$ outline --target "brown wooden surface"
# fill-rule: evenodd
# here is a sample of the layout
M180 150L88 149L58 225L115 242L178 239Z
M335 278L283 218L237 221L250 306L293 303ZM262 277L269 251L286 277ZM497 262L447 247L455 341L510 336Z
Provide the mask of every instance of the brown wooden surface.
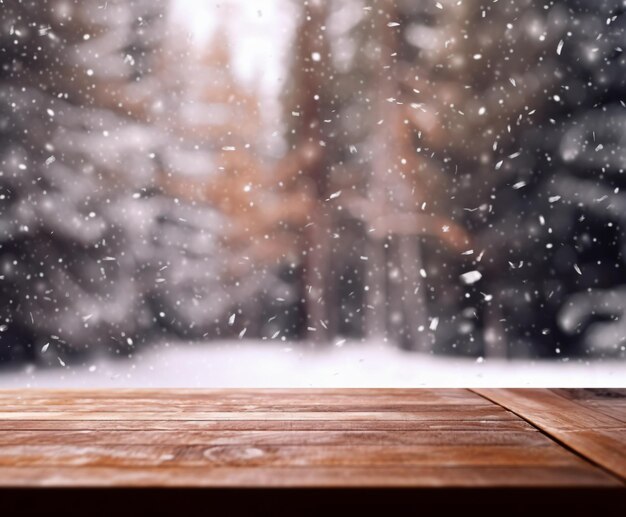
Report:
M266 501L274 513L276 497L295 505L313 505L343 497L346 505L395 504L423 505L430 500L434 505L465 504L477 492L488 495L477 501L482 505L492 502L496 511L516 497L515 509L527 511L529 503L563 505L563 496L575 509L586 500L601 501L606 514L624 501L624 398L617 391L557 390L373 389L345 390L42 390L0 391L0 496L5 507L15 510L36 505L40 510L61 509L67 513L67 500L78 514L96 508L119 513L122 500L124 509L174 509L196 497L202 506L223 499L231 509L238 504L254 510L264 499L259 489L274 490L274 497ZM125 489L104 495L98 488ZM138 490L133 508L129 489ZM237 496L232 490L247 491L245 496ZM194 488L193 494L175 490Z
M612 473L623 481L626 481L626 389L564 389L542 390L487 389L475 390L487 398L516 413L553 438L599 466Z
M585 452L573 453L536 428L547 428L545 405L550 403L559 419L555 424L568 431L596 433L595 447L600 455L612 440L623 443L622 405L614 417L610 403L596 396L591 404L571 413L572 400L547 390L489 391L481 394L466 390L131 390L97 391L30 390L0 392L0 486L87 486L116 485L141 486L286 486L290 487L377 486L427 487L432 486L532 486L605 487L618 486L623 457L608 463L585 457L595 452L590 446ZM544 420L527 422L519 415L522 399L533 410L540 400ZM519 404L511 409L502 400L504 392Z

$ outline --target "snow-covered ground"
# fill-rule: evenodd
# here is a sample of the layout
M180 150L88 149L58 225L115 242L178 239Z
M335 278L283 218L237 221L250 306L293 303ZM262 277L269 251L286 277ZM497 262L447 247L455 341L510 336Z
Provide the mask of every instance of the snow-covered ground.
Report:
M512 387L626 387L626 362L569 362L484 360L436 357L404 352L389 345L377 344L347 343L340 347L333 346L316 349L301 343L250 342L245 341L202 344L160 345L143 351L130 360L95 359L82 365L52 368L25 367L0 373L0 388L44 387L259 387Z

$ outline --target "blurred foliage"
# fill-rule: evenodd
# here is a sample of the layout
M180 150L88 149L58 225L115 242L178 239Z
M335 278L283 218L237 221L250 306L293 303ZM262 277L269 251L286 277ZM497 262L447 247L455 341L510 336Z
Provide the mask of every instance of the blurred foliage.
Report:
M0 25L0 355L38 357L47 361L94 347L125 353L165 332L196 339L227 337L300 338L330 344L340 335L387 340L420 352L499 356L624 356L624 260L626 203L623 192L625 116L624 7L608 0L500 1L316 0L289 3L296 15L282 96L283 120L268 128L256 90L240 83L232 70L233 36L218 19L213 37L199 53L168 22L167 0L50 1L3 0ZM269 152L264 136L283 125L285 152Z

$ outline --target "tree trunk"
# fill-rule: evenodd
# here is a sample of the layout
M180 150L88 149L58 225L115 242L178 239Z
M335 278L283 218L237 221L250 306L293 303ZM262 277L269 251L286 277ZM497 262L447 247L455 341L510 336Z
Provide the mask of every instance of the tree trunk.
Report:
M385 241L377 238L372 238L368 241L367 250L367 268L365 287L366 291L364 312L365 332L365 336L370 339L379 338L386 334L387 321L386 268L386 255L383 246Z
M307 243L304 275L305 283L305 307L307 318L307 334L312 341L318 343L327 342L329 337L328 326L329 322L328 311L329 271L329 218L323 211L323 207L318 207L316 220L306 228Z
M432 351L433 341L430 337L426 296L426 285L420 274L422 267L422 259L419 244L414 236L398 236L398 247L403 283L403 303L406 334L410 348L422 352Z

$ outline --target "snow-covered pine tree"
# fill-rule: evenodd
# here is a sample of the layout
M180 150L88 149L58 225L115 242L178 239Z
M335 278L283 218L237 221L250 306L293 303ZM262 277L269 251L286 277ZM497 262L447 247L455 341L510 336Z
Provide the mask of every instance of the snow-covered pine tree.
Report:
M259 100L254 90L242 84L233 72L229 32L225 24L219 23L209 42L203 47L178 38L179 31L173 31L162 66L166 107L156 123L168 136L168 146L159 152L159 185L165 194L176 198L171 213L163 218L154 253L163 279L155 290L152 299L163 325L187 337L238 335L250 337L272 337L279 329L281 337L292 331L287 327L294 322L283 313L295 303L293 292L281 279L281 273L292 256L292 238L285 226L305 212L304 199L277 193L280 173L271 168L260 144L263 127L259 110Z
M329 104L322 128L329 136L325 141L325 165L323 169L331 191L340 193L333 203L331 235L339 237L336 242L331 239L332 269L336 271L338 289L335 298L342 330L353 331L358 328L363 335L372 338L388 337L406 347L426 351L431 349L433 332L437 325L427 304L429 280L423 277L428 273L422 261L423 244L427 241L430 251L451 247L459 252L467 237L449 216L441 199L441 191L445 192L446 178L427 166L415 150L418 144L418 131L412 127L408 111L417 108L404 82L406 69L411 66L404 41L403 12L395 2L380 0L363 4L359 2L326 2L327 20L317 39L328 38L327 50L321 54L325 79L312 93ZM435 256L433 272L442 267ZM443 303L439 306L454 310L450 304Z
M417 158L412 146L418 132L411 125L406 111L413 108L407 101L403 79L406 65L395 3L385 0L370 2L329 2L314 1L299 5L300 15L284 102L290 152L277 169L286 192L302 192L308 201L309 210L304 227L295 232L301 248L304 287L304 306L311 334L323 341L340 333L379 338L388 337L409 348L430 350L432 343L431 322L425 302L426 292L425 270L420 263L420 241L429 240L432 248L452 247L458 250L467 241L464 233L437 203L436 191L445 189L445 183Z
M417 132L414 143L421 172L443 186L429 203L463 228L474 237L464 250L424 247L429 303L438 319L437 349L474 354L482 353L486 347L491 353L505 342L499 328L502 317L499 310L500 298L494 299L492 291L501 291L501 285L487 286L490 280L485 270L485 265L497 264L493 269L495 283L511 278L506 260L495 261L495 254L509 255L494 236L484 239L484 244L477 243L477 235L493 224L496 190L499 196L532 170L518 150L521 126L533 123L526 115L543 95L543 90L556 82L539 56L550 46L541 36L549 15L540 7L534 8L531 2L500 2L485 6L478 3L445 1L441 2L400 2L397 21L403 45L399 52L403 63L402 77L406 101L411 108L406 116ZM473 282L480 274L485 278L479 283ZM519 280L515 279L511 285L519 288Z
M479 270L483 278L465 288L466 309L457 320L459 329L483 341L483 351L488 354L511 355L562 355L582 351L568 334L581 332L593 318L619 318L623 313L620 291L584 293L590 288L607 287L624 282L621 248L623 241L618 213L620 176L624 168L624 155L618 151L625 121L619 92L624 86L624 23L623 8L612 2L565 0L544 5L528 1L503 1L488 4L450 1L438 2L401 2L407 54L412 64L406 71L407 85L414 91L417 108L411 120L420 132L420 149L423 160L453 182L448 192L450 215L470 231L474 241L461 269ZM581 341L583 353L620 352L622 322L599 324Z
M626 6L607 1L564 1L561 17L566 30L558 44L558 66L566 76L558 99L559 113L550 133L550 142L559 143L552 162L556 174L550 188L554 196L562 196L555 202L565 204L571 226L564 232L565 220L559 225L566 239L558 262L554 259L554 269L560 266L559 275L567 278L564 291L553 309L557 311L558 329L565 335L564 342L573 340L583 353L594 356L626 356L626 196L622 191L626 186L623 176L626 170L626 106L624 96L626 85L626 58L623 51L626 41Z
M159 40L164 31L164 1L86 0L75 2L60 0L4 0L0 31L0 281L1 354L14 356L25 350L29 356L39 355L61 363L66 352L102 347L106 349L129 348L134 342L136 334L151 323L144 299L143 271L151 227L150 207L142 197L154 179L155 167L152 155L160 139L144 122L157 107L146 102L153 87L151 73Z

